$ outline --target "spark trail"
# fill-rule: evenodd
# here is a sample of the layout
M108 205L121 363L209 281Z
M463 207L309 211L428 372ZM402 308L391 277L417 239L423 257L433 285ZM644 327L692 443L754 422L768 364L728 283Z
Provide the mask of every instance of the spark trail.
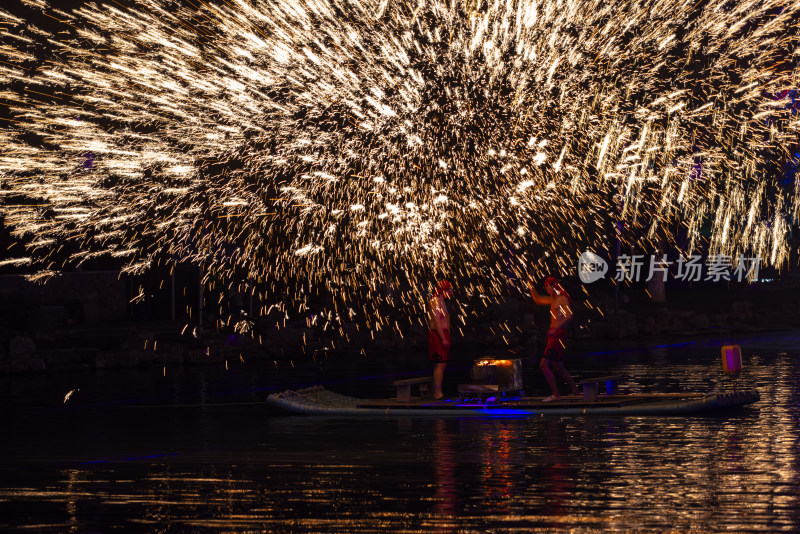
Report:
M532 274L571 273L579 251L601 249L614 239L614 221L620 216L628 223L623 238L643 252L672 247L729 254L750 253L780 267L790 260L789 229L798 222L798 184L781 185L776 176L796 143L800 121L786 94L798 88L798 3L792 0L740 1L397 0L229 0L220 2L152 0L85 4L73 11L58 10L39 0L26 1L51 22L37 25L0 9L0 95L6 106L0 137L0 209L6 224L30 244L27 260L44 272L104 255L123 258L134 272L158 263L192 260L231 285L242 282L267 293L286 287L296 304L318 292L335 294L338 304L354 303L367 322L376 323L376 297L385 283L406 284L422 296L435 278L448 275L465 294L499 295L506 280L501 258L511 246Z

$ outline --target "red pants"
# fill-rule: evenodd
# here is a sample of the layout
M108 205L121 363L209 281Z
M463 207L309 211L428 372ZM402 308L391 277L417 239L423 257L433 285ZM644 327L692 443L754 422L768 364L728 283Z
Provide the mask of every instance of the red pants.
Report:
M447 349L444 346L441 338L436 330L430 330L428 336L428 351L430 360L438 363L443 362L447 362L449 354L450 334L448 329L444 329L443 333L448 345Z
M565 345L567 334L566 330L560 328L554 330L548 331L547 338L547 343L544 352L543 357L552 361L559 361L563 360L565 349Z

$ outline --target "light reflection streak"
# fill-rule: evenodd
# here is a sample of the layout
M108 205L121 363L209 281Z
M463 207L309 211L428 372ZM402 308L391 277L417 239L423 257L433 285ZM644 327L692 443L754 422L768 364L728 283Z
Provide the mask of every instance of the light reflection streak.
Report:
M462 515L458 492L457 466L453 441L454 437L445 420L440 419L435 422L435 432L433 468L434 481L435 485L433 519L436 525L435 530L439 532L457 532L458 518Z

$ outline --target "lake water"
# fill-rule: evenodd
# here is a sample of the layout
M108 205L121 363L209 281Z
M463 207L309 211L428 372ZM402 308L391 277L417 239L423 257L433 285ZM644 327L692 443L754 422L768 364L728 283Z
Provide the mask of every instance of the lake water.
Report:
M374 358L329 359L324 365L197 367L171 367L0 378L4 428L0 461L0 530L35 532L441 532L622 531L641 530L767 532L800 530L800 332L725 339L743 346L744 372L736 387L758 387L762 399L757 405L716 416L670 417L597 417L330 419L279 414L262 402L274 389L322 383L336 392L391 396L391 380L403 375L397 364ZM622 391L707 391L734 387L721 373L719 350L724 340L642 346L575 347L567 365L577 375L621 373L632 377L621 385ZM469 377L468 357L450 367L446 385L451 389ZM537 368L530 366L524 374L529 393L547 393Z

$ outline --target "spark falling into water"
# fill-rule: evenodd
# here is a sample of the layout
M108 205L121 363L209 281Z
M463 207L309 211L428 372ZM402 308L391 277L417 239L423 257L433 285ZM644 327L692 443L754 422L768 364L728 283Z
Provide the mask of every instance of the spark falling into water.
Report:
M200 263L212 277L267 293L286 287L297 305L319 292L336 295L331 310L354 305L372 325L378 320L376 298L387 284L410 284L414 308L435 278L448 275L465 294L499 295L506 280L502 258L510 247L534 276L552 272L571 273L576 256L584 249L603 250L614 238L614 220L626 220L625 239L644 253L676 246L732 255L748 253L780 267L790 260L789 231L798 221L798 183L783 185L774 177L796 143L800 122L789 93L800 85L798 34L800 5L792 0L753 1L448 0L229 0L220 2L151 0L86 4L70 12L51 7L42 0L25 1L52 22L39 26L0 9L0 94L6 106L0 137L0 212L7 226L30 244L28 259L44 273L104 255L126 259L131 272L178 260Z

